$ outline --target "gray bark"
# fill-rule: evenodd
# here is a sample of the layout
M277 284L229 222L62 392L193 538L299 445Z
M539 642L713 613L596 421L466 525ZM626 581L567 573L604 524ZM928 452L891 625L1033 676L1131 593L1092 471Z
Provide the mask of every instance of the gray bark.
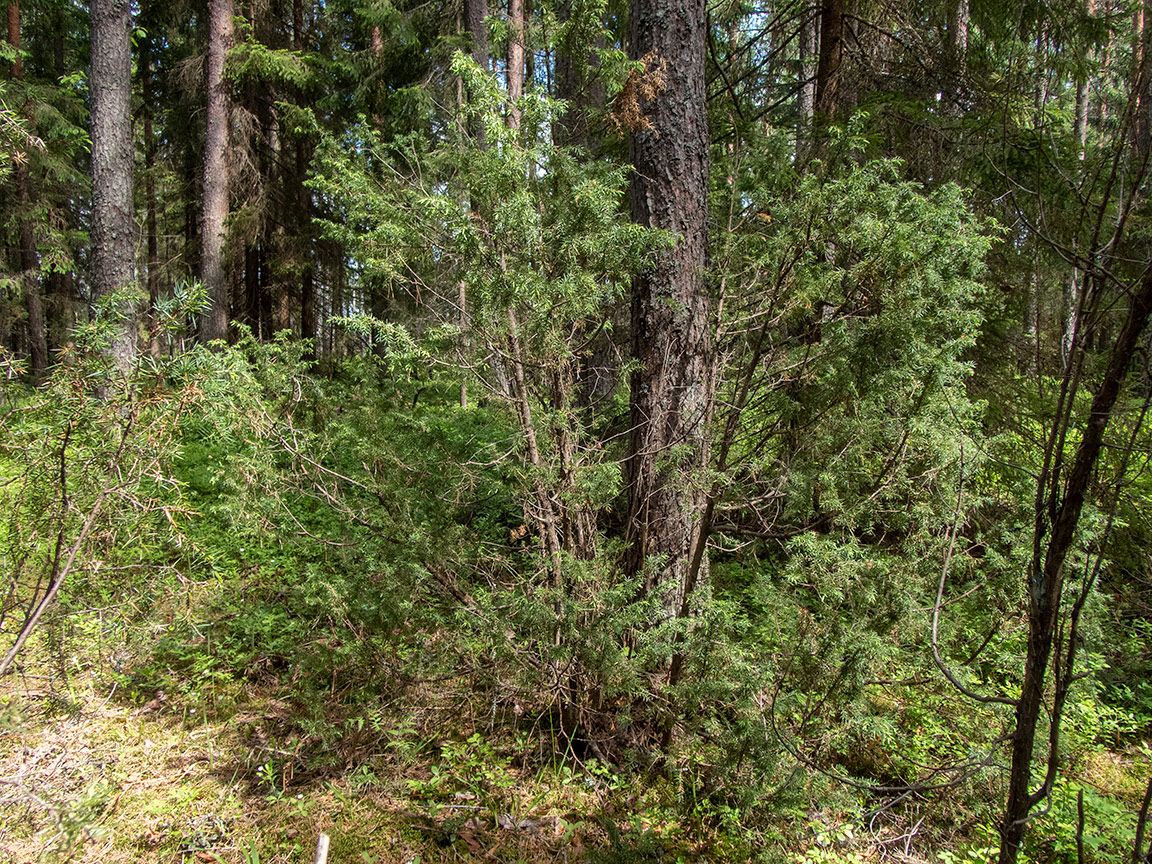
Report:
M135 277L135 231L133 197L133 157L130 107L131 83L130 3L126 0L93 0L91 5L91 72L89 80L92 136L92 287L94 297L102 297L133 284ZM137 346L137 303L129 295L121 307L109 354L116 369L123 375L128 374L135 362Z
M225 267L224 255L230 188L229 169L227 156L231 99L224 72L226 54L232 42L233 28L233 0L209 0L209 37L206 80L207 90L206 134L201 223L201 279L209 293L210 309L201 326L201 341L226 339L229 319L229 283Z
M638 367L631 380L631 436L626 466L628 486L627 569L632 576L643 575L644 590L659 592L669 613L674 615L687 577L698 520L706 497L698 476L707 459L707 432L712 400L711 305L706 287L709 147L705 97L705 51L706 17L704 0L632 0L631 49L633 59L651 57L664 66L665 87L656 99L645 107L651 128L634 131L629 149L634 170L630 192L633 219L640 225L670 231L677 239L675 247L658 252L651 265L634 279L632 290L632 351Z
M806 152L811 142L813 118L815 113L817 38L817 24L816 11L811 8L805 8L802 15L799 37L799 63L800 87L798 95L798 112L797 151L798 157Z
M520 118L521 110L518 104L523 94L524 75L525 27L524 0L509 0L508 22L509 30L509 40L507 54L507 68L508 120L509 127L518 130L520 126Z

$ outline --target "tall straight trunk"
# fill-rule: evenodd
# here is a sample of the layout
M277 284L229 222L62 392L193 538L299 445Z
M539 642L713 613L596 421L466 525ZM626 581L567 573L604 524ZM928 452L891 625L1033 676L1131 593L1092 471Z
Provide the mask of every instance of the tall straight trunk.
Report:
M133 157L130 107L131 95L130 0L91 0L91 72L89 80L92 141L92 287L94 296L101 297L132 284L134 280L134 260ZM125 376L132 369L136 354L136 303L126 299L113 335L110 357L119 372Z
M21 278L26 308L29 343L30 371L33 380L37 382L43 378L48 366L47 336L39 271L39 263L32 221L22 217L18 223ZM25 212L30 205L30 180L27 165L20 162L14 171L17 188L18 206Z
M489 56L488 30L486 20L488 12L487 0L463 0L464 6L464 27L471 40L472 54L474 60L481 69L488 71L490 67Z
M48 366L48 354L42 295L38 271L39 267L33 224L26 216L31 202L31 182L27 163L22 160L17 162L13 171L16 189L17 206L21 216L17 220L17 230L19 241L19 265L27 317L31 379L38 382L43 376ZM21 46L20 9L18 0L9 0L7 11L7 38L12 47L19 53ZM23 77L22 57L17 53L12 63L12 79L19 82Z
M12 80L23 80L23 69L22 58L19 53L21 45L20 9L18 0L9 0L7 7L7 40L17 52L12 62Z
M960 97L964 86L967 74L967 61L970 20L970 0L954 0L946 45L946 58L948 62L948 83L954 97Z
M261 331L261 303L259 279L259 260L257 246L253 243L245 246L244 261L244 314L245 320L252 332L258 339L262 339L264 335Z
M311 191L304 183L310 158L308 145L301 137L296 140L295 164L299 201L298 212L300 221L297 241L300 245L301 266L300 327L302 340L315 340L316 333L315 298L313 251L312 218L313 201ZM315 343L312 341L306 352L306 359L315 359Z
M485 19L488 12L487 0L462 0L462 23L471 45L473 59L477 66L486 72L490 69L489 54L488 27ZM469 333L470 325L466 284L461 280L458 284L458 320L463 336L461 343L461 352L466 358L473 353L474 347ZM482 150L486 146L486 137L482 120L474 116L468 124L468 133ZM481 219L485 208L475 187L468 190L468 206L474 218ZM508 381L501 361L497 355L493 363L493 372L502 383ZM468 404L466 374L460 388L460 403L463 408ZM465 93L462 81L458 81L457 93L461 112L463 115ZM511 396L511 388L503 387L504 394ZM516 123L520 122L517 114Z
M313 203L311 191L305 184L312 149L304 138L298 135L295 140L294 181L297 205L295 209L298 220L296 241L300 249L300 337L309 343L304 357L309 360L315 360L315 296L313 256L312 213ZM298 51L306 51L304 7L303 0L293 0L293 47ZM384 51L379 25L372 27L372 48L374 55L378 56ZM298 102L304 104L304 93L297 93Z
M158 338L158 306L160 298L160 273L157 210L155 183L156 142L153 123L154 95L152 91L152 38L150 34L141 39L138 66L140 71L144 121L143 126L144 143L147 255L147 284L149 303L149 351L154 356L158 356L160 349Z
M510 127L518 130L520 126L520 118L521 110L519 104L523 94L524 71L525 30L524 0L509 0L508 21L509 33L507 55L507 72L508 118Z
M269 284L269 275L267 263L267 251L263 239L257 239L256 251L257 293L259 303L260 327L262 338L269 339L274 334L277 322L276 317L277 308Z
M1150 110L1152 110L1152 94L1150 90L1152 78L1149 74L1149 44L1150 28L1148 24L1148 12L1144 2L1138 2L1133 14L1133 66L1132 75L1137 96L1137 105L1135 121L1133 128L1133 142L1138 156L1142 158L1147 155L1152 144L1152 123L1150 123Z
M488 27L485 19L488 11L487 0L463 0L463 10L464 28L471 42L473 60L484 72L490 69L489 57ZM485 135L482 121L478 117L471 122L469 131L482 147L485 143Z
M206 133L201 217L201 278L208 292L211 307L201 325L200 337L204 342L227 338L229 314L229 282L225 271L224 250L230 190L229 166L227 156L231 100L224 74L225 57L233 38L233 0L209 0L209 36L206 77Z
M806 6L802 9L799 36L799 74L800 82L798 100L797 155L806 153L812 138L812 128L816 102L816 66L815 59L818 55L817 44L817 14L816 9Z
M1066 368L1071 360L1074 340L1080 325L1079 315L1081 284L1084 277L1083 270L1074 263L1065 294L1064 334L1062 340L1062 359ZM1087 124L1087 113L1089 97L1089 83L1086 76L1077 84L1074 124L1074 135L1079 147L1078 158L1083 161L1086 154Z
M821 10L819 48L815 98L815 108L816 122L823 128L838 116L845 19L845 0L825 0Z
M1028 574L1028 641L1021 695L1016 707L1007 803L1000 826L1001 844L998 864L1016 864L1031 810L1051 792L1058 754L1061 693L1051 711L1047 776L1036 790L1031 789L1033 755L1040 718L1045 704L1045 684L1053 649L1062 624L1062 597L1065 580L1065 562L1075 540L1082 508L1096 468L1106 428L1137 349L1152 306L1152 272L1148 273L1132 294L1124 324L1110 352L1104 376L1092 400L1089 416L1071 467L1065 477L1042 476L1036 504L1035 546ZM1061 436L1050 434L1050 441L1060 440ZM1040 542L1046 537L1046 549Z
M627 570L634 577L643 576L644 591L660 593L666 609L674 615L687 572L703 497L699 471L706 463L707 428L711 409L711 305L706 287L709 148L705 84L706 13L704 0L631 0L631 53L634 60L652 56L664 68L665 88L647 108L650 128L634 131L629 148L634 171L630 191L631 215L638 224L671 232L677 243L655 255L652 265L634 279L632 289L632 354L637 363L631 382L631 430L626 468L628 489Z

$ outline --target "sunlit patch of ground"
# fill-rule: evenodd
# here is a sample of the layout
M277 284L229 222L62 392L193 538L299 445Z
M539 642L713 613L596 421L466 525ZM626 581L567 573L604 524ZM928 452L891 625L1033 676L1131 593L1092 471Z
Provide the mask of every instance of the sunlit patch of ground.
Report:
M486 861L579 860L588 844L604 844L607 836L597 823L573 815L598 809L606 797L600 787L571 778L557 785L546 780L542 773L520 772L501 761L489 770L468 762L498 788L496 794L470 792L458 773L449 776L416 759L402 766L377 759L378 774L366 763L335 778L301 780L263 768L275 745L253 741L253 711L214 724L156 701L140 707L119 703L113 694L79 689L66 696L38 691L10 678L0 696L7 708L0 743L0 861L21 864L50 859L89 862L239 862L245 864L310 861L320 832L331 836L330 863L405 864L417 861Z

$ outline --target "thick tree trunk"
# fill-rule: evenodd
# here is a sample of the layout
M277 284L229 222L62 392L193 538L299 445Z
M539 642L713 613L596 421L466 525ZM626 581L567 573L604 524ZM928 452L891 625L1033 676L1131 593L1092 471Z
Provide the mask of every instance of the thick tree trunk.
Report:
M470 38L474 62L482 69L488 71L490 67L489 56L488 29L486 19L488 12L487 0L463 0L464 29Z
M970 14L970 0L954 0L946 45L948 68L948 83L954 99L958 99L962 93L966 81Z
M488 27L485 19L488 11L487 0L463 0L463 10L464 28L470 39L474 61L484 72L490 69L489 57ZM469 131L482 148L486 144L483 124L479 118L474 118L470 125Z
M707 427L711 409L711 311L706 285L709 146L705 98L705 50L706 16L704 0L632 0L631 49L633 59L650 58L663 69L664 89L646 109L650 128L633 132L630 149L634 172L630 193L633 219L640 225L667 230L677 238L675 247L658 252L651 266L634 279L632 293L632 343L637 366L631 381L631 433L626 467L628 484L627 569L632 576L643 576L643 589L660 593L666 609L674 615L692 551L694 528L705 499L698 474L706 455Z
M210 308L201 325L201 340L206 342L227 337L229 314L229 282L225 271L224 250L230 190L229 169L227 156L231 102L227 83L224 77L225 56L232 42L233 28L233 0L209 0L209 38L206 75L207 97L205 154L201 222L201 278L209 294Z
M300 221L298 241L300 245L301 270L300 326L302 339L307 340L315 340L316 330L314 270L312 246L313 242L312 214L313 204L311 190L304 185L309 162L308 147L301 138L296 145L296 171L298 184ZM314 341L306 352L306 359L313 360L316 355Z
M815 100L815 112L817 123L824 127L838 116L839 110L840 75L842 66L845 13L845 0L825 0L821 11L819 48Z
M1065 561L1074 541L1082 509L1103 443L1104 433L1152 308L1152 275L1150 271L1132 296L1125 322L1111 350L1105 374L1093 398L1087 423L1070 471L1064 478L1043 478L1036 506L1036 545L1028 576L1028 612L1029 634L1021 696L1016 708L1007 805L1000 826L1001 844L998 864L1016 864L1031 810L1049 794L1054 779L1061 705L1053 707L1047 777L1035 791L1031 790L1031 772L1037 729L1044 704L1045 682L1055 639L1060 625ZM1039 541L1047 536L1047 548L1042 550Z
M130 3L126 0L91 0L91 72L89 80L92 136L92 287L94 296L101 297L133 283L135 233L133 199L133 157L130 107L131 91ZM136 353L136 303L130 300L120 311L122 317L116 329L109 355L118 371L126 375L134 364Z
M520 120L521 110L519 104L523 94L524 74L525 26L524 0L509 0L508 20L509 34L507 57L508 122L510 127L518 130L521 124Z
M19 53L21 46L20 11L18 0L9 0L7 7L7 35L8 41ZM18 52L12 62L12 80L21 80L23 76L23 69L22 58Z

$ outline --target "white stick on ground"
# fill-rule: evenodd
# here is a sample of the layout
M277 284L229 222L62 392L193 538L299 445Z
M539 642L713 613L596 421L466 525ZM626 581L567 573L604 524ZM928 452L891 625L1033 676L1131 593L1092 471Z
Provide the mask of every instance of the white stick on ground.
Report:
M327 860L330 841L328 835L321 833L319 836L315 853L314 864L326 864Z

